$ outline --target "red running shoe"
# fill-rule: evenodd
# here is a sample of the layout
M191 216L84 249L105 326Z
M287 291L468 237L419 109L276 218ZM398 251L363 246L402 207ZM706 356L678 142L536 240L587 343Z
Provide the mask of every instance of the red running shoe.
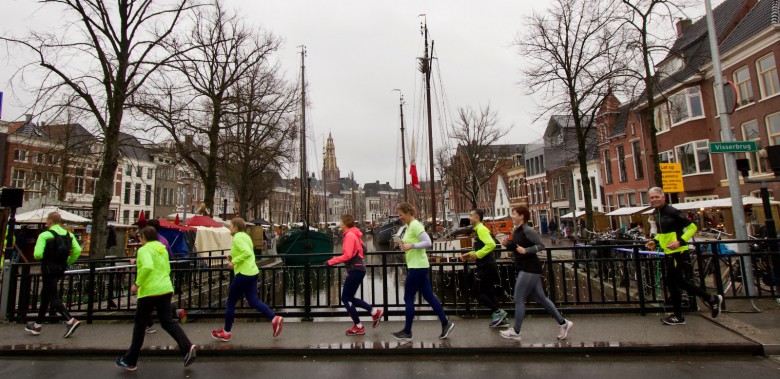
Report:
M215 339L225 342L229 342L231 340L232 336L233 335L229 332L225 332L223 328L220 328L220 329L212 331L211 336Z
M379 323L381 322L381 318L384 312L381 309L377 309L375 314L373 315L372 316L373 323L371 327L376 328Z
M346 331L346 335L350 336L363 335L365 334L365 330L364 327L359 327L356 325L350 329Z
M275 337L279 336L282 331L283 327L284 319L282 316L275 316L272 322L273 332L273 337Z

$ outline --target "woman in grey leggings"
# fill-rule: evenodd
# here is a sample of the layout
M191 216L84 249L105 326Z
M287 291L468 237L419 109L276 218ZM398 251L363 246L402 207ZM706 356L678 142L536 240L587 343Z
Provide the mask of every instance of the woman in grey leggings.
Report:
M573 322L564 319L554 305L545 295L541 282L542 264L537 256L537 252L541 251L545 248L538 233L526 223L530 216L529 208L522 206L518 206L511 209L511 215L515 228L511 238L505 239L501 244L514 253L515 267L518 272L514 289L515 309L515 322L513 326L499 333L502 337L516 341L521 341L520 331L525 315L525 303L529 295L533 296L557 322L560 329L557 338L561 340L565 339L573 326Z

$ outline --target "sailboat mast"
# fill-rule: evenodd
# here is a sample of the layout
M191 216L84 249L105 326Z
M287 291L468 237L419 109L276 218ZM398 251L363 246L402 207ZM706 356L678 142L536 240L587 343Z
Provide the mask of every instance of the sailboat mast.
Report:
M406 202L408 202L408 193L406 173L405 147L405 135L403 111L403 96L404 95L400 94L400 112L401 126L400 128L401 132L402 154L402 166L403 164L402 173L403 178L404 200Z
M304 230L308 231L308 211L306 208L307 184L306 151L306 116L305 79L305 65L304 61L305 57L305 46L301 46L301 119L300 142L300 182L301 204L301 216Z
M435 184L434 170L433 149L432 113L431 108L431 90L430 90L433 42L431 42L431 53L429 57L428 42L428 34L427 21L425 21L423 29L425 41L424 59L424 66L423 64L426 86L427 125L428 127L429 156L430 169L429 172L430 177L431 213L432 226L431 231L432 235L436 235L437 228L436 209Z

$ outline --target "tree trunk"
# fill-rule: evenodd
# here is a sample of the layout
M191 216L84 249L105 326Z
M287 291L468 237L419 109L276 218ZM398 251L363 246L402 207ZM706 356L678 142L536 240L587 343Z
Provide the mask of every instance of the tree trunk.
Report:
M104 258L106 254L106 249L108 234L108 230L107 226L109 213L110 204L113 196L114 180L118 165L119 147L119 132L123 111L120 106L110 118L105 135L105 146L102 161L102 165L99 178L95 185L95 194L92 205L93 209L92 228L90 246L90 254L91 258Z

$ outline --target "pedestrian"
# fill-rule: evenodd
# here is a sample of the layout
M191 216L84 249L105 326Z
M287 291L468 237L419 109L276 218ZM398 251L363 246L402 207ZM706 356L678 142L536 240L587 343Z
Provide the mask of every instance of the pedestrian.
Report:
M68 266L73 264L80 255L82 250L75 236L63 228L61 215L57 212L48 213L46 221L47 230L39 234L34 249L34 258L41 261L41 285L40 302L37 317L35 321L25 326L26 331L36 336L41 333L45 316L50 306L67 322L63 338L69 338L75 331L79 327L80 323L77 319L73 318L65 307L59 295L57 287Z
M549 232L551 243L551 244L555 245L557 241L557 232L558 226L554 219L553 218L548 225Z
M224 327L211 332L212 337L223 342L229 342L232 337L231 331L235 316L235 308L238 301L245 297L249 305L266 317L271 321L273 338L279 336L283 328L284 318L275 314L258 296L258 282L259 270L255 259L254 248L251 238L246 232L246 222L241 218L233 218L230 223L230 231L233 236L233 241L230 253L227 257L229 268L234 270L235 276L229 287L228 297L226 306Z
M699 296L711 309L711 318L716 318L720 315L723 298L721 295L711 295L691 281L688 276L692 269L687 241L698 231L696 225L677 209L667 204L662 187L653 187L648 190L650 204L654 209L652 214L656 224L657 234L645 246L650 250L655 250L658 245L665 254L665 267L666 271L665 280L673 306L673 313L660 320L668 325L682 325L686 324L682 309L682 298L681 289Z
M404 295L405 309L405 325L403 329L392 334L395 339L409 342L412 338L412 326L415 310L415 298L418 291L432 308L440 320L442 327L439 339L447 339L455 324L448 319L444 312L443 307L433 291L429 276L429 263L425 248L432 247L432 242L429 236L425 231L423 225L415 217L415 208L407 202L400 202L396 208L399 219L406 227L399 247L405 252L405 259L408 271L405 283Z
M542 264L537 254L545 248L540 237L534 229L528 226L527 221L530 217L530 213L527 207L518 206L511 209L511 217L515 228L511 238L505 239L502 244L509 250L514 252L514 263L517 274L514 290L515 310L515 321L513 326L499 333L502 337L519 342L521 338L520 332L526 311L525 303L529 295L533 295L536 300L558 323L559 331L557 338L561 340L565 339L573 326L573 322L563 318L552 302L545 295L541 280Z
M495 293L495 287L499 282L498 272L494 252L496 243L489 229L482 223L484 216L484 210L480 209L475 209L470 212L469 219L472 226L467 230L476 232L477 236L473 247L474 251L468 252L461 255L461 261L475 261L476 265L475 269L471 271L472 277L471 294L483 305L491 309L492 313L492 319L488 326L493 327L500 327L508 325L508 313L501 308Z
M145 336L146 323L150 319L152 312L155 310L161 326L177 343L180 350L184 355L184 367L189 366L196 357L197 347L192 344L180 326L172 320L170 307L173 291L173 287L170 277L170 262L165 248L158 240L158 235L154 227L148 226L141 230L139 237L141 245L138 251L136 266L136 281L131 287L131 293L137 293L137 300L132 339L130 347L124 355L117 358L115 362L117 367L134 372L137 368L137 362Z
M174 254L173 254L169 243L165 237L159 233L160 223L158 219L151 219L146 222L146 226L152 226L158 234L158 240L166 249L170 262L174 260ZM171 310L173 318L178 319L181 324L186 323L187 318L185 309L176 309L176 302L171 302ZM154 325L153 318L150 316L145 332L151 334L158 332L153 326Z
M648 218L648 222L650 225L650 237L652 240L657 233L657 225L655 221L655 219L651 214Z
M341 300L354 323L354 326L346 331L346 335L350 336L361 335L365 335L365 329L359 318L356 306L369 311L372 318L372 327L375 328L380 323L383 311L370 305L361 299L355 297L356 292L362 283L366 273L366 268L364 262L366 246L362 242L362 233L355 225L353 216L349 214L344 214L340 216L340 227L343 233L342 255L331 259L326 262L326 265L331 266L344 262L347 269L347 274L342 291Z

